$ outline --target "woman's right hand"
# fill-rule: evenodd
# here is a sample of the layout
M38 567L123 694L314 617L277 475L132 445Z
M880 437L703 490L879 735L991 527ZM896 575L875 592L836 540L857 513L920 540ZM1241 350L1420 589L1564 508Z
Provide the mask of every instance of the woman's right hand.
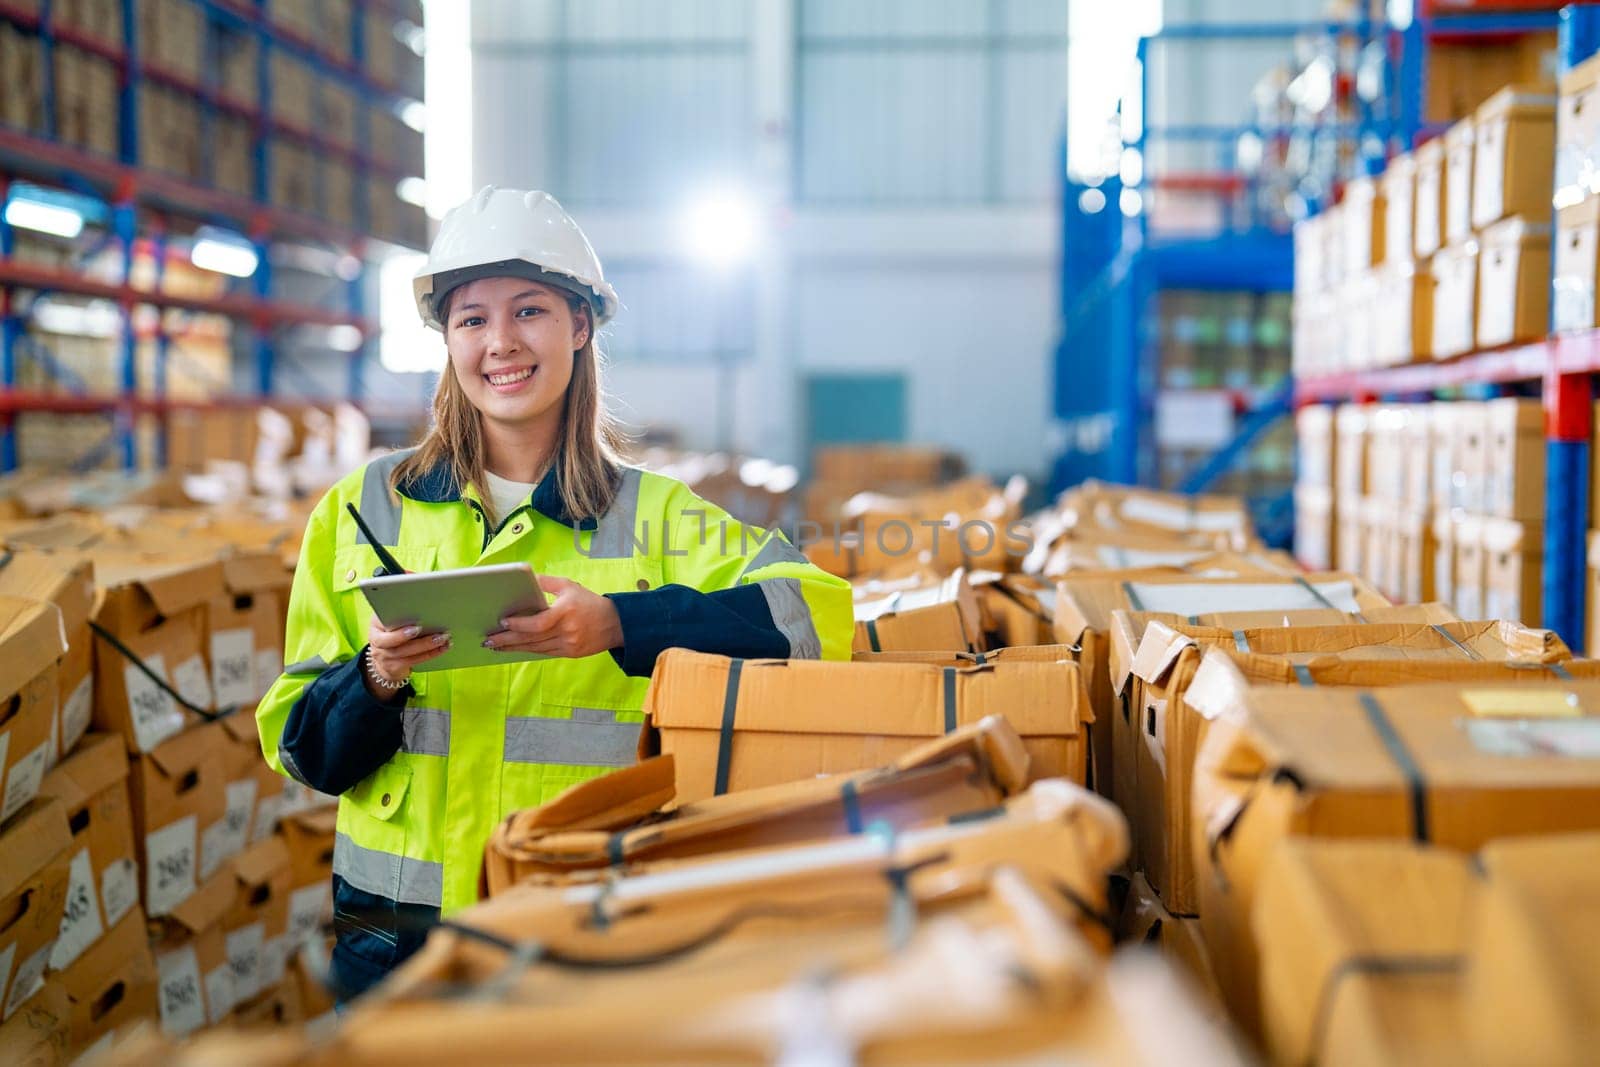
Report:
M413 626L391 629L385 628L375 616L368 630L369 661L370 669L377 671L386 681L403 684L407 680L415 666L441 655L450 648L448 634L420 635L420 627ZM368 671L363 669L363 680L369 692L379 700L388 701L393 699L397 689L385 689L377 685Z

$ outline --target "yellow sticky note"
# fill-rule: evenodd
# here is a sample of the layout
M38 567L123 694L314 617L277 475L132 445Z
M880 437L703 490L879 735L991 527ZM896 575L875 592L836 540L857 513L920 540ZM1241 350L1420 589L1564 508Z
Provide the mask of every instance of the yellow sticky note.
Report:
M1475 715L1483 717L1540 718L1545 717L1578 717L1584 713L1575 695L1559 690L1529 688L1521 688L1464 690L1461 694L1462 700Z

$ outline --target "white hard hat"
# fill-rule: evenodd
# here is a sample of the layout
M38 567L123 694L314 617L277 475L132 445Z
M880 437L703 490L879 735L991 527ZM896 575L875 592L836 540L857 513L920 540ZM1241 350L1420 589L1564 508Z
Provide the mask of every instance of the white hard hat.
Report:
M573 291L589 302L597 327L612 318L620 305L614 289L604 280L601 264L580 227L547 192L497 188L491 184L445 214L424 266L415 276L413 286L419 312L426 325L443 330L436 308L440 299L457 286L479 278L501 276L525 277Z

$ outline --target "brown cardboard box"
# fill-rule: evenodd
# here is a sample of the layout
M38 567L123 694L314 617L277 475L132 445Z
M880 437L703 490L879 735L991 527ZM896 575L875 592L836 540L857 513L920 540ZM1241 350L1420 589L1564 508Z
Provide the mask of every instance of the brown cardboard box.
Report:
M1433 313L1435 281L1427 261L1414 262L1409 259L1388 264L1380 270L1374 333L1375 362L1381 366L1398 365L1427 360L1433 357L1434 318Z
M1452 481L1455 464L1455 416L1459 404L1436 402L1423 407L1429 427L1429 451L1430 467L1429 500L1432 510L1439 512L1448 511L1453 505L1452 494L1453 490Z
M1407 507L1398 512L1394 526L1396 537L1395 553L1397 558L1399 583L1397 600L1401 603L1421 603L1441 600L1436 583L1439 548L1431 516L1424 510Z
M1430 43L1423 110L1424 122L1441 125L1470 114L1508 82L1538 87L1544 92L1554 92L1557 73L1556 35L1554 31L1511 35L1496 42L1476 35L1453 40L1445 38ZM1514 6L1500 3L1502 9Z
M1437 601L1456 607L1456 520L1453 514L1446 511L1433 515L1431 524L1435 546L1434 557L1434 591Z
M222 589L221 563L144 556L96 554L96 571L104 595L95 618L137 657L144 665L197 707L212 708L209 677L204 664L204 605ZM148 752L198 719L102 636L97 638L94 724L100 729L122 734L131 753Z
M1550 287L1550 226L1514 216L1492 224L1480 234L1476 347L1484 348L1544 338L1548 330Z
M1450 127L1443 136L1445 144L1445 165L1448 171L1444 209L1444 238L1447 244L1457 244L1469 239L1473 232L1472 220L1475 134L1475 124L1473 118L1464 118Z
M69 877L70 836L64 811L58 801L48 798L33 800L0 833L0 853L7 861L0 865L0 915L5 917L0 929L0 1021L11 1017L42 983L64 911Z
M283 667L283 608L291 575L276 552L268 550L237 551L222 560L223 591L206 604L207 663L214 703L219 707L233 706L249 712Z
M1297 485L1294 490L1295 520L1295 556L1301 565L1316 570L1327 570L1335 566L1334 500L1332 490L1324 487Z
M199 1029L220 1024L236 1006L232 972L223 927L224 918L233 905L238 885L230 869L223 869L178 905L161 925L161 935L152 939L159 979L160 1018L163 1031L173 1037L185 1036Z
M1409 262L1413 259L1415 235L1414 228L1417 166L1414 158L1409 152L1392 157L1380 179L1382 200L1385 206L1385 229L1384 260L1391 264Z
M1526 521L1542 522L1545 510L1545 418L1542 404L1536 400L1509 397L1484 402L1485 442L1483 511L1489 516Z
M1600 197L1586 195L1580 200L1557 210L1556 232L1552 254L1553 264L1551 326L1555 332L1585 330L1600 324L1600 295L1597 291L1596 280L1600 270Z
M94 599L94 570L89 555L70 551L14 551L8 564L0 569L0 595L48 601L60 608L68 650L60 662L59 727L52 762L71 751L89 726L92 703L92 642L88 622Z
M289 910L289 936L291 945L299 945L315 932L321 923L331 920L331 888L332 862L335 845L337 810L328 807L285 816L280 825L280 831L290 855L291 888Z
M1478 230L1511 216L1549 217L1551 198L1551 177L1554 164L1556 97L1524 87L1509 86L1487 99L1474 116L1474 159L1471 226Z
M1560 76L1556 123L1556 143L1554 163L1556 204L1571 203L1589 191L1590 184L1600 172L1600 64L1591 57Z
M1065 777L1081 784L1085 779L1089 744L1087 725L1093 721L1079 665L1068 662L1009 662L957 668L926 664L854 663L790 660L736 660L672 648L659 659L644 701L649 728L641 734L641 756L653 745L676 756L676 791L684 803L716 794L719 765L725 770L726 788L733 791L886 764L926 740L1000 710L1025 741L1032 778Z
M1366 472L1364 481L1365 497L1397 502L1403 497L1405 467L1400 450L1400 430L1406 408L1397 405L1379 404L1369 408L1367 414Z
M1462 402L1454 404L1450 423L1454 434L1452 455L1453 467L1451 476L1452 492L1450 507L1471 514L1482 514L1486 501L1489 427L1486 406L1480 402Z
M1362 558L1362 575L1386 597L1393 598L1398 585L1397 562L1393 550L1393 530L1391 518L1394 505L1389 500L1366 496L1361 502L1360 517L1363 541Z
M1200 895L1189 843L1193 833L1190 809L1194 762L1214 721L1237 718L1246 688L1267 685L1375 686L1469 678L1506 684L1554 677L1532 667L1569 660L1571 654L1552 632L1496 623L1397 624L1228 630L1149 623L1129 669L1139 681L1139 742L1135 746L1137 799L1130 809L1142 868L1168 908L1180 915L1198 914ZM1210 662L1206 650L1218 650L1221 662Z
M1414 253L1419 260L1429 260L1445 243L1445 215L1449 173L1445 159L1445 142L1443 137L1435 137L1417 147L1414 153L1416 164L1416 180L1414 222Z
M1386 261L1386 235L1387 205L1377 180L1371 177L1362 176L1352 180L1345 185L1343 204L1343 230L1345 270L1354 273L1364 273Z
M886 596L855 602L856 627L853 646L856 651L981 651L985 648L977 598L964 569L959 569L936 583L894 591Z
M1536 623L1542 620L1542 587L1543 529L1539 525L1507 519L1483 519L1480 533L1484 571L1484 617Z
M1164 905L1142 873L1134 873L1129 881L1128 894L1118 926L1118 942L1124 944L1153 945L1176 964L1200 993L1207 1013L1220 1019L1226 1017L1222 994L1211 965L1198 919L1173 915Z
M993 716L919 747L887 767L852 774L800 781L711 798L666 811L674 796L674 759L670 756L658 757L573 787L548 804L514 813L498 824L486 848L485 879L488 894L494 895L531 876L557 877L579 871L805 843L862 832L864 825L881 823L899 830L989 811L1025 786L1028 760L1020 738L1002 717Z
M1454 552L1453 589L1453 606L1466 619L1480 619L1486 616L1486 585L1487 579L1486 558L1482 541L1483 519L1473 516L1465 516L1455 521L1453 533Z
M101 1038L139 1020L156 1018L159 1012L157 972L154 957L148 944L142 911L135 905L122 919L57 977L71 1003L69 1048L73 1054L86 1050Z
M1600 820L1600 762L1592 742L1596 720L1582 711L1600 707L1600 682L1576 681L1551 684L1431 685L1384 691L1294 688L1251 691L1239 722L1214 724L1196 759L1192 846L1200 877L1202 926L1231 1009L1248 1033L1259 1030L1256 949L1248 924L1262 866L1273 848L1288 836L1410 838L1469 852L1498 837L1594 828Z
M1485 1062L1563 1064L1581 1064L1593 1058L1596 1020L1600 1017L1600 986L1593 963L1595 947L1600 943L1600 914L1596 905L1596 872L1600 870L1600 836L1591 833L1495 841L1483 849L1478 858L1485 877L1476 895L1462 1013L1466 1042Z
M1335 440L1334 489L1341 496L1361 496L1367 492L1369 407L1357 404L1348 404L1337 407L1335 414L1336 434Z
M991 621L984 626L990 636L987 644L993 648L1046 645L1053 641L1051 609L1047 601L1053 603L1054 583L1024 575L1008 575L993 581L985 580L979 582L974 574L980 608Z
M1255 944L1261 945L1261 1014L1266 1047L1274 1063L1409 1063L1478 1062L1462 1033L1461 993L1466 973L1465 930L1473 898L1475 881L1467 857L1444 850L1422 849L1396 841L1342 841L1289 839L1265 862L1251 924Z
M1335 422L1333 405L1309 404L1297 410L1294 417L1298 449L1298 484L1312 487L1329 488L1334 487Z
M239 847L257 842L272 834L277 825L288 780L272 770L263 757L258 730L253 715L236 713L221 720L225 745L226 787L230 838L242 832L242 842Z
M223 824L226 811L224 752L220 726L214 723L191 728L157 746L152 752L133 757L130 778L136 842L143 880L142 901L147 915L154 919L169 914L211 877L220 864L214 857L219 825Z
M1366 546L1364 534L1364 498L1357 496L1338 496L1335 505L1335 531L1334 554L1337 565L1343 571L1364 576L1367 572L1365 558Z
M1138 536L1179 536L1210 544L1218 550L1228 549L1243 551L1256 547L1249 511L1243 500L1235 496L1212 494L1190 495L1098 483L1084 487L1083 501L1096 524L1104 529L1129 533Z
M0 799L0 824L7 820L35 796L55 750L59 675L56 663L65 650L59 609L51 603L0 596L0 782L4 782Z
M1428 510L1431 502L1432 454L1432 413L1427 403L1402 408L1400 435L1401 462L1405 469L1402 485L1401 503L1419 510Z
M284 980L291 943L289 939L289 909L292 877L289 850L281 837L273 835L244 851L229 865L237 884L234 901L222 924L236 1003L243 1004L275 989Z
M7 1063L35 1065L47 1065L62 1062L68 1051L69 1016L70 1008L65 991L58 981L46 981L36 994L27 1000L11 1018L0 1025L0 1059Z
M96 733L87 737L79 749L46 776L40 794L61 802L71 830L70 877L64 915L50 966L57 970L63 970L138 907L139 881L128 787L128 759L120 737Z
M1479 243L1470 236L1453 242L1436 253L1429 262L1434 281L1432 354L1435 359L1442 359L1473 351L1476 346L1476 327L1478 319L1478 267Z

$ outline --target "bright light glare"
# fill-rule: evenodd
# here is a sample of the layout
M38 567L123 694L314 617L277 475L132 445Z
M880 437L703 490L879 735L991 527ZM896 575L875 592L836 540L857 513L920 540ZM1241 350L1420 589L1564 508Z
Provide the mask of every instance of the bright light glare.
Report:
M472 156L472 122L466 120L472 115L472 53L470 41L470 19L462 16L460 0L425 0L425 51L429 61L425 65L425 176L428 180L426 209L429 216L438 219L473 193Z
M1120 196L1119 202L1122 213L1128 217L1134 217L1140 214L1143 208L1143 199L1137 191L1130 189L1124 189Z
M1143 156L1136 148L1128 147L1121 152L1119 172L1122 184L1131 187L1136 187L1142 183L1143 175Z
M417 132L424 132L426 125L426 118L427 108L425 104L414 100L405 102L399 110L398 117L409 127Z
M34 325L40 330L48 333L103 338L120 336L122 319L118 307L109 301L96 300L85 303L73 303L50 297L41 297L32 304L31 315Z
M1088 215L1097 214L1106 207L1106 195L1098 188L1090 188L1083 191L1080 195L1078 203L1079 209L1082 213Z
M396 185L396 195L403 201L418 206L426 206L426 181L419 177L412 176L400 180Z
M347 324L331 326L328 331L327 340L328 346L336 351L351 352L357 351L361 346L363 338L362 332L358 327Z
M379 360L385 369L394 373L438 372L445 368L446 353L442 335L424 326L418 313L412 286L413 277L427 260L423 254L396 254L384 259L379 269L380 303L380 336L378 346Z
M197 232L190 256L191 262L198 268L242 278L250 277L255 273L259 260L256 250L242 237L214 227L203 227Z
M709 193L694 201L686 215L686 246L695 258L716 266L729 266L747 259L757 242L758 215L754 205L742 193L725 192Z
M83 229L84 217L72 208L29 198L21 194L14 194L5 207L4 217L7 223L13 226L70 239L78 236Z

